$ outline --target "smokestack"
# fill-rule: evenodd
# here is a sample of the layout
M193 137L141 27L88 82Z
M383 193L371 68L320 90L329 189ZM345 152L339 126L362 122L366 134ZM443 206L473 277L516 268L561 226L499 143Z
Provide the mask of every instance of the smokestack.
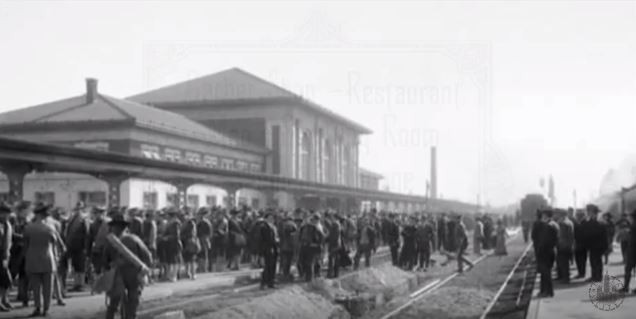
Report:
M436 160L436 147L432 145L431 150L431 158L430 177L431 181L430 192L430 198L434 199L437 198L437 167Z
M97 79L91 78L87 78L86 81L86 104L90 104L94 102L95 98L98 93L97 90L97 86L98 82Z

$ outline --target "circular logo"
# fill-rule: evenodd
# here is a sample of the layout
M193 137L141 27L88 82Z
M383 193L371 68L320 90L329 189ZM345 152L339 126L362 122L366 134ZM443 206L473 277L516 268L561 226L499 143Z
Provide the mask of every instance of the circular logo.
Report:
M590 300L597 309L605 311L614 311L622 305L624 298L624 293L620 290L624 287L622 281L613 276L610 276L606 273L601 282L595 282L590 285L588 292Z

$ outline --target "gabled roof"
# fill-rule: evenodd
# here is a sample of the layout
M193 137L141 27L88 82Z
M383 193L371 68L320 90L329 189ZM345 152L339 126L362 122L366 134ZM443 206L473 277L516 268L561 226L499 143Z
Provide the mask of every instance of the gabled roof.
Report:
M359 174L364 175L370 176L375 178L380 179L384 178L384 176L380 174L369 170L361 167L359 167L358 170L359 170Z
M260 152L268 152L265 148L232 138L205 126L182 115L127 100L119 99L101 94L96 94L92 102L88 103L85 95L65 99L0 114L0 127L4 126L24 124L38 125L36 124L118 121L134 121L136 126L150 129L179 136L197 139L209 143Z
M369 129L297 94L238 68L234 68L156 89L129 97L129 100L152 105L159 107L169 105L173 107L204 103L217 104L236 102L249 102L253 104L271 100L290 101L297 105L301 105L328 116L341 122L361 133L372 133Z

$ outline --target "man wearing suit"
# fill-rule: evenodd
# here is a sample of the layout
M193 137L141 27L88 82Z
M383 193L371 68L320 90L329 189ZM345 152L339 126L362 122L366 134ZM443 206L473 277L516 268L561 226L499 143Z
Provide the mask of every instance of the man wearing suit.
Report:
M89 223L83 215L85 207L82 202L79 202L74 209L73 214L68 221L65 231L64 239L66 243L67 251L62 260L62 267L67 268L70 260L74 273L74 286L72 291L82 291L83 287L89 238ZM60 278L62 283L66 283L66 269L62 269L63 277Z
M56 269L56 264L54 254L54 248L57 244L58 236L54 228L47 224L47 219L50 207L41 203L34 210L35 216L34 221L27 225L24 231L26 273L28 274L30 286L33 291L35 310L30 317L46 316L51 300L51 291L53 280L52 274Z
M532 239L537 261L537 266L541 281L540 284L540 291L538 295L539 298L549 297L553 297L554 295L551 271L555 260L555 251L558 241L558 225L554 226L552 220L553 211L551 209L548 209L540 211L540 220L533 225L532 234Z
M586 245L589 249L590 256L591 276L590 281L597 282L602 281L603 271L603 265L602 258L608 247L606 228L597 220L599 209L596 205L589 204L586 207L589 219L588 230L585 236Z

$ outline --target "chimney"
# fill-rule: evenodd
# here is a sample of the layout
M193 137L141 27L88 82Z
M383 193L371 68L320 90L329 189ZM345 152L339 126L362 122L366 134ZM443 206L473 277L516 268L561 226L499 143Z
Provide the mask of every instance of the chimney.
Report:
M87 78L86 81L86 104L90 104L93 103L98 93L97 89L97 85L98 83L97 79L91 78Z
M431 181L430 190L430 198L433 199L437 198L437 167L436 160L437 162L436 155L436 147L432 145L431 150L431 158L430 177Z

